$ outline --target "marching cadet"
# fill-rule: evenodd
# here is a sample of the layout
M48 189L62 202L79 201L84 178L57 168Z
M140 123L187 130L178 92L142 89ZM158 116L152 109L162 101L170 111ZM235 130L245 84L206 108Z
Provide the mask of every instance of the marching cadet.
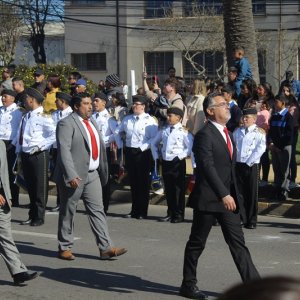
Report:
M48 197L48 174L49 150L55 141L55 124L51 116L44 113L42 105L44 97L40 92L32 88L27 88L25 91L27 95L24 105L28 112L23 116L17 135L13 143L16 147L16 153L20 153L24 177L27 187L30 200L29 219L20 223L23 225L40 226L44 224L45 213L45 209Z
M108 173L109 175L111 170L112 154L111 147L117 138L117 145L121 146L121 140L119 136L115 136L114 133L118 126L117 120L113 117L110 114L105 107L108 100L107 96L103 92L99 92L94 94L93 100L93 104L94 112L92 116L95 120L98 126L105 144L108 163ZM103 200L104 210L105 214L107 214L110 198L110 177L106 185L102 187L103 189Z
M0 139L4 142L6 146L8 166L9 178L10 188L12 196L12 206L16 207L19 206L19 189L18 185L14 183L15 177L13 173L13 166L16 160L15 146L12 144L12 140L14 139L17 134L18 128L21 121L24 110L18 107L15 102L16 92L11 90L4 90L1 92L3 105L0 109Z
M260 158L266 149L266 135L265 131L256 125L257 112L255 108L243 109L243 126L238 128L234 131L233 135L237 150L236 169L237 182L239 191L243 199L245 211L245 220L242 220L246 229L256 229L257 217L258 188L259 166Z
M146 99L144 96L137 95L133 97L133 102L132 106L133 114L126 116L115 132L115 134L125 133L125 158L130 182L132 199L132 205L131 212L123 217L132 218L143 219L147 218L149 200L150 182L150 176L149 176L153 163L150 147L152 140L156 135L158 130L158 126L156 120L147 113L145 113Z
M55 103L57 108L58 109L51 114L51 115L55 125L62 119L66 117L73 112L72 108L70 107L70 103L72 98L69 94L62 92L56 92L56 99ZM52 170L54 170L56 162L57 156L57 146L55 141L51 150L53 164L52 166ZM50 212L55 212L59 211L60 207L60 199L59 195L58 186L57 187L57 194L56 205L54 208L50 209Z
M158 146L162 142L162 147L161 151L162 157L162 174L164 182L165 191L168 207L168 215L160 220L164 222L171 221L171 223L179 223L184 220L185 202L185 185L186 163L185 158L191 155L191 151L193 142L193 136L182 126L181 121L185 113L180 108L172 107L167 110L167 118L168 126L160 131L153 140L151 146L152 153L154 160L158 160L159 156Z

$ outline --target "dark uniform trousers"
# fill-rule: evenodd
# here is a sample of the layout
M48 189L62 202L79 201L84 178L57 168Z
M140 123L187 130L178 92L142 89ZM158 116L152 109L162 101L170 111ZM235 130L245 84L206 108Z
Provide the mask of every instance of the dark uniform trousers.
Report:
M108 180L106 185L104 186L102 186L102 192L104 211L106 215L108 210L111 195L111 191L110 187L111 183L110 184L111 172L111 154L110 147L106 147L106 151L108 166Z
M177 157L176 157L171 161L162 160L162 173L163 179L168 208L168 215L172 218L176 218L180 217L184 218L185 204L185 181L186 167L186 163L185 159L181 160Z
M244 282L250 280L260 278L260 277L252 261L250 253L245 244L244 236L240 222L240 214L231 212L210 212L194 210L193 222L190 236L185 249L183 276L183 284L187 286L192 286L197 283L196 274L198 260L205 247L207 238L216 218L221 227L225 241L228 245L235 264L241 277Z
M34 153L33 155L22 152L21 154L21 158L24 177L27 185L30 201L29 218L33 220L44 220L45 214L45 210L47 202L48 196L48 173L49 155L49 151L42 151Z
M138 148L134 148L126 147L125 152L126 166L127 166L131 189L132 201L132 207L131 214L135 216L147 216L149 202L150 182L150 178L149 174L153 165L153 159L151 154L151 150L146 150L143 152Z
M257 164L252 165L251 167L244 163L240 163L236 162L236 171L237 183L241 198L242 198L245 209L246 216L246 220L242 220L245 224L249 224L256 225L257 221L258 203L258 187L259 169L259 165Z
M19 187L18 185L14 183L15 179L15 174L13 174L13 167L16 160L15 146L13 146L9 140L3 140L6 146L7 154L8 171L9 175L9 180L12 198L12 205L14 206L18 206L19 204Z
M52 148L51 151L52 159L51 174L52 172L51 177L53 173L57 162L57 148ZM56 205L59 206L60 204L60 198L59 187L60 186L56 185L57 192Z

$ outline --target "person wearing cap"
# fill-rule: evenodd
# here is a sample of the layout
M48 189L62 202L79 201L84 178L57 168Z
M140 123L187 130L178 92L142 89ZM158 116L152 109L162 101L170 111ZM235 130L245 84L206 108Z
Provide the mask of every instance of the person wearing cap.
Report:
M47 87L48 91L45 96L45 101L44 99L43 104L44 112L47 113L51 114L52 112L56 110L56 103L55 105L56 97L56 93L60 91L61 83L59 76L55 74L51 74L47 79Z
M15 285L18 285L35 278L39 275L38 272L29 271L21 260L20 254L13 239L12 233L11 222L11 194L9 181L8 168L6 153L6 148L4 142L0 140L0 253L13 279Z
M111 74L107 76L105 82L105 92L108 98L107 105L106 103L106 107L110 112L110 110L112 106L112 95L118 93L116 92L123 93L123 89L120 85L120 80L118 75L116 74Z
M182 110L176 107L172 107L167 110L167 118L168 126L158 132L155 138L152 140L151 147L153 158L155 161L162 155L162 173L168 208L168 215L160 220L165 222L169 221L172 223L178 223L183 222L185 209L185 191L186 157L190 156L193 142L193 135L184 129L181 123L184 114ZM161 154L160 156L158 146L162 144Z
M14 77L12 81L13 87L13 89L17 94L15 98L15 101L18 106L23 107L24 107L24 103L26 96L25 90L24 83L22 79L17 77Z
M293 117L288 111L287 104L288 106L288 98L282 94L275 96L275 113L271 116L270 123L270 127L268 132L267 143L272 155L272 162L274 174L274 181L276 193L275 198L280 201L286 201L288 197L289 185L289 170L291 155L292 148L293 126Z
M85 205L91 229L95 237L98 248L100 252L100 259L107 259L125 254L128 251L124 248L114 247L109 234L106 218L103 208L102 195L102 186L106 184L108 179L108 172L106 152L104 143L97 125L92 117L92 99L88 93L81 93L72 97L71 104L73 111L69 116L59 121L57 127L57 141L58 157L53 179L59 187L61 203L61 207L59 211L58 230L58 245L59 243L58 258L70 261L75 259L72 250L74 242L74 219L78 202L81 198Z
M238 106L236 102L232 97L234 93L234 89L229 85L225 85L222 89L221 91L225 99L229 106L230 112L231 117L226 125L229 131L233 132L239 126L242 115L242 111L241 110Z
M32 88L27 88L25 91L27 95L26 99L24 103L25 107L28 112L23 116L16 136L13 143L16 147L16 153L20 154L24 178L26 182L30 201L29 218L20 224L23 225L40 226L44 224L46 203L48 198L48 176L49 150L55 141L55 124L50 115L44 113L44 110L42 105L44 97L39 91Z
M53 120L57 127L57 123L62 119L63 119L73 112L72 107L71 109L70 103L72 98L69 94L62 92L57 92L56 95L56 99L55 103L57 108L58 109L51 114ZM52 160L53 163L52 168L52 172L54 169L56 164L57 156L57 146L56 141L51 148ZM54 212L59 211L60 207L60 202L59 193L57 193L56 206L49 211Z
M87 83L85 79L81 78L77 80L75 84L75 93L77 93L77 94L85 92L86 90Z
M132 200L132 205L131 212L124 217L142 219L147 218L148 212L150 181L149 174L151 170L153 161L150 148L152 140L157 135L158 127L156 120L147 113L145 111L146 103L147 99L143 96L137 95L133 97L133 104L132 106L133 114L126 116L116 130L114 134L120 134L125 133L125 159L130 181Z
M256 125L257 113L255 108L243 109L243 126L238 128L234 131L233 136L237 151L236 168L236 172L238 189L243 200L245 211L245 220L242 220L244 224L245 228L252 229L256 228L257 221L258 197L259 161L266 149L266 132L261 128Z
M34 73L33 74L35 82L31 87L37 90L43 95L44 95L47 88L47 81L45 79L44 71L42 69L38 68L34 71Z
M117 120L111 116L105 107L108 100L107 96L102 92L96 92L93 98L93 106L94 112L92 116L96 122L101 133L101 135L105 144L108 163L108 174L110 174L111 168L111 163L113 156L112 150L113 146L117 140L118 149L122 147L122 142L118 135L114 135L115 130L118 126ZM103 199L104 211L106 215L109 207L110 197L110 179L109 177L106 185L102 187L103 189Z
M78 80L82 78L82 76L79 72L75 71L74 71L72 72L71 72L68 78L68 82L70 90L70 95L73 96L76 92L76 84L77 80Z
M293 90L293 94L299 102L300 98L300 81L295 79L294 78L293 72L290 70L289 70L285 72L286 78L283 82L282 80L279 90L279 94L283 93L283 90L284 86L288 85L291 86L292 90Z
M12 90L3 90L1 93L2 97L3 105L0 109L0 139L4 142L6 146L8 165L9 178L10 188L12 195L12 206L19 206L19 189L18 185L14 183L15 177L13 173L13 166L16 160L15 146L12 143L17 134L18 129L21 121L24 110L17 106L15 102L16 92Z

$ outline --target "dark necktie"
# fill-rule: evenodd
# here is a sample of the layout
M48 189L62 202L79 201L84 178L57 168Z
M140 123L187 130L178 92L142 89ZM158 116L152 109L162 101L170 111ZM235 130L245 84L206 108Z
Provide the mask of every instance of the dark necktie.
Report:
M96 120L99 116L99 113L96 113Z
M245 135L249 132L248 128L246 128L245 131Z
M26 114L28 115L24 115L22 119L20 131L19 141L19 145L21 145L22 147L23 141L23 136L25 127L24 124L26 117L28 121L29 117L30 119L30 113L30 112Z
M61 120L62 116L62 111L60 111L59 113L59 117Z
M223 130L226 136L226 140L228 151L229 149L230 156L232 159L233 151L232 146L230 138L228 131L228 130L225 126Z
M171 126L170 129L170 135L171 133L174 129L174 126Z
M92 156L93 160L96 160L98 157L98 148L96 138L92 128L87 119L84 119L83 121L85 124L89 132L91 140L92 150Z

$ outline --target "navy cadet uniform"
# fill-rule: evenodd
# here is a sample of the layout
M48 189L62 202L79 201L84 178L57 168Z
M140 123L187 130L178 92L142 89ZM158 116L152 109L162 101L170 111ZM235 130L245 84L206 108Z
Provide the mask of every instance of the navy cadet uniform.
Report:
M162 156L162 173L168 207L168 217L161 220L164 221L171 221L171 223L178 223L184 221L185 201L185 185L186 163L185 158L191 155L191 151L193 142L193 137L187 130L183 128L182 124L179 122L174 125L169 125L165 128L161 130L153 140L151 147L152 153L154 160L159 159L159 154L158 147L161 142L162 144L161 152ZM181 116L181 120L183 117L183 111L178 108L174 107L167 110L167 114L175 114Z
M130 181L132 200L132 205L131 212L125 217L130 217L140 219L147 218L149 200L150 184L150 173L153 163L150 147L153 138L156 136L158 129L157 121L147 113L145 112L139 115L132 114L125 117L115 132L116 134L125 133L125 156L126 164ZM133 102L138 101L146 105L146 99L143 97L133 98Z
M21 224L29 224L32 226L39 226L44 223L45 209L48 197L48 176L49 150L55 141L55 133L56 127L51 115L46 115L43 111L43 107L39 106L38 108L28 112L23 116L14 145L16 145L16 153L20 153L24 177L27 187L30 200L29 219ZM38 91L32 88L26 89L26 94L34 99L41 104L44 98Z
M244 222L246 228L253 229L256 227L257 219L258 186L259 170L259 166L260 158L266 150L266 134L264 130L259 128L255 123L247 128L243 126L236 129L233 134L234 140L236 144L237 151L236 168L236 172L238 188L243 200L246 214ZM256 115L257 113L255 108L243 109L243 115Z
M6 146L8 167L9 178L10 188L12 196L12 206L19 206L19 189L18 185L14 183L15 177L13 171L13 167L16 160L15 146L12 143L17 134L18 129L21 121L24 110L16 105L16 103L13 103L8 106L2 106L0 109L0 139L4 142ZM9 95L15 97L16 93L11 90L3 90L1 94L4 95Z
M69 115L73 112L72 108L69 106L63 110L58 109L54 111L51 115L56 127L59 121L63 119ZM70 103L72 98L69 94L62 92L56 92L56 98L59 99L63 100L64 102L68 104ZM51 170L52 172L55 168L57 157L57 146L56 142L55 142L52 147L51 151L53 164L52 165ZM59 194L58 187L56 185L57 191L56 207L52 208L50 211L54 212L59 210L60 204L60 198Z
M118 126L117 120L111 116L107 109L102 110L104 111L98 112L94 112L92 116L95 120L99 128L100 132L105 144L108 164L108 174L110 174L112 157L110 148L112 141L113 143L116 139L118 140L117 145L120 146L121 142L120 137L114 135L115 132ZM103 191L103 201L104 211L107 215L110 199L110 177L106 185L102 187ZM107 101L106 95L99 93L95 95L95 97L99 94L101 100Z

